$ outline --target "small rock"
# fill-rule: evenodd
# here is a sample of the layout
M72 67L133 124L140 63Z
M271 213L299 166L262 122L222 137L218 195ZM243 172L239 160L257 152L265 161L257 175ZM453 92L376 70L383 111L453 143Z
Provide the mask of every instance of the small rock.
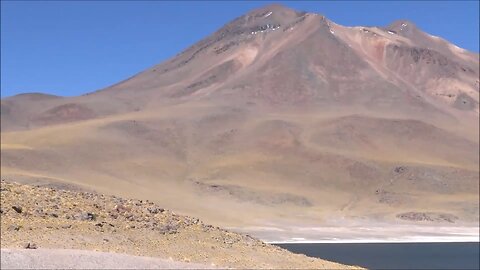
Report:
M20 230L20 226L16 225L10 225L8 228L9 231L19 231Z
M165 235L168 234L176 234L178 229L178 225L168 224L167 225L161 226L158 229L159 232Z
M131 209L130 207L126 207L120 204L116 204L118 205L115 205L114 209L119 213L124 213L130 211Z
M45 213L44 214L43 209L39 208L37 208L34 210L34 214L39 216L43 216Z
M96 215L92 213L84 213L74 216L75 219L80 220L85 220L92 221L96 219Z
M224 240L224 244L231 245L235 242L234 241L230 239L226 239L228 240Z
M165 210L162 208L154 207L150 207L146 209L152 214L163 213Z
M394 168L394 172L399 174L404 172L406 171L406 167L402 166L399 166Z
M12 206L13 209L18 213L22 213L22 207L18 206Z
M152 221L147 223L143 226L146 228L150 228L154 229L156 228L158 224L154 221Z
M68 229L72 227L72 225L62 225L61 228L66 229Z
M34 243L29 243L31 242L27 243L24 247L26 249L37 249L37 245Z

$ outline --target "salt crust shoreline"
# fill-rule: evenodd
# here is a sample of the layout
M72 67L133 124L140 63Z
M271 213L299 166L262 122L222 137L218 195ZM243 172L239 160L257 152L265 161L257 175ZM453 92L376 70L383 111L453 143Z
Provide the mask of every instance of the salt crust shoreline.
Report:
M266 243L273 244L315 243L441 243L464 242L480 242L479 227L468 226L456 227L414 226L393 226L382 229L378 227L295 227L286 228L266 227L249 228L250 233ZM245 228L241 231L245 232Z

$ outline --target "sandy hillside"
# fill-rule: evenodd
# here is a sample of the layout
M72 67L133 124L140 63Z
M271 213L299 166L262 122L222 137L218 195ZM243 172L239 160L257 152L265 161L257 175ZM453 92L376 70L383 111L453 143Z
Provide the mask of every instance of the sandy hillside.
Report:
M1 248L80 249L162 258L171 261L195 263L208 267L263 268L290 268L345 269L347 266L291 253L281 248L264 243L250 236L231 232L204 223L196 218L177 215L147 200L126 199L94 193L31 186L1 181ZM30 253L19 253L11 256L30 256L39 263L44 263ZM52 252L53 256L62 256L61 252ZM146 265L153 265L148 259L142 262ZM127 260L136 259L129 257L118 257ZM87 253L94 258L98 255ZM74 251L70 256L76 256ZM107 265L112 262L103 262Z

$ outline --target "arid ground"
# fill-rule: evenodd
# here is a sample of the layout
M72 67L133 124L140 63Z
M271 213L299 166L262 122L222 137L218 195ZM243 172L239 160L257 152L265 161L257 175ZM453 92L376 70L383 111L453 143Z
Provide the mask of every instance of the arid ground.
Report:
M34 268L69 268L73 267L78 268L121 268L156 268L238 268L242 269L263 268L340 269L346 269L351 267L331 262L291 253L281 248L264 243L248 235L235 233L204 223L197 218L178 215L149 201L123 198L93 193L22 185L1 181L1 228L2 268L9 266L17 269ZM91 253L81 250L100 251L118 254L105 254ZM39 249L38 253L23 251L17 249ZM120 255L125 254L154 258L142 258ZM41 254L52 256L42 259Z

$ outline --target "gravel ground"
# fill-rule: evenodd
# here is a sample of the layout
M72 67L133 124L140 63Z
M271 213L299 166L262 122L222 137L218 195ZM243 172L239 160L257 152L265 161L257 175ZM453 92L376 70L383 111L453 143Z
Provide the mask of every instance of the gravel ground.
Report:
M198 264L181 262L157 258L135 256L124 254L80 250L66 249L1 249L1 269L197 269L214 268L214 266L210 266Z
M160 259L172 258L172 261L227 268L254 269L262 268L267 269L344 269L348 266L315 258L311 258L301 254L294 254L277 246L267 244L248 235L232 232L203 222L197 218L179 215L146 200L128 199L88 192L70 191L12 183L1 180L0 192L0 214L1 218L0 231L0 245L2 249L13 249L32 248L60 250L85 250L107 252L115 254L128 254L132 256L153 257ZM105 263L110 261L92 258L93 268L97 268L97 262L109 269ZM28 260L18 259L12 261L18 264ZM56 262L56 260L47 259L44 263ZM148 268L133 264L132 267ZM120 267L124 268L128 266L121 263ZM86 263L91 260L78 260ZM13 265L19 268L25 268L20 265ZM119 263L112 258L112 262ZM92 268L84 264L85 268Z

